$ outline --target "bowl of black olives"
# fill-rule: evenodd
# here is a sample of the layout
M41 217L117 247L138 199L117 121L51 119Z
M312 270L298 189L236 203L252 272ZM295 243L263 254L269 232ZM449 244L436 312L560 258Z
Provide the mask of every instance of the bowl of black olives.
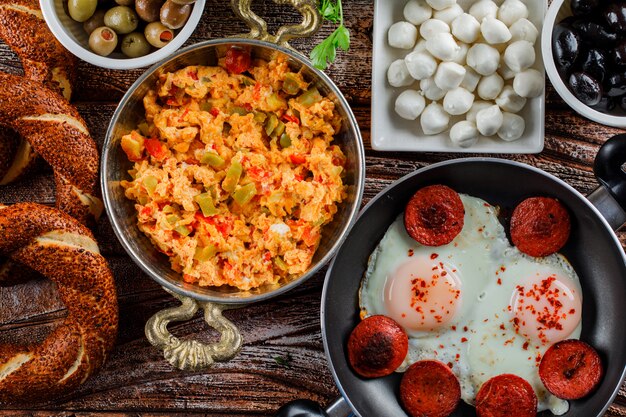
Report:
M192 34L200 20L206 0L40 0L40 6L45 20L52 32L65 48L81 59L97 66L113 69L131 69L149 66L166 58L178 50Z
M542 52L547 74L555 89L565 102L580 114L594 121L610 126L626 128L626 0L553 0L545 19L542 35Z

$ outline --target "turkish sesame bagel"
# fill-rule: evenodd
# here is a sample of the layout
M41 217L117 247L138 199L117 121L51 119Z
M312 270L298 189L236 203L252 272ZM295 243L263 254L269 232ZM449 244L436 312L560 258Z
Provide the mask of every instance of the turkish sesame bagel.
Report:
M0 206L0 256L6 256L44 275L56 283L60 298L67 308L67 317L41 344L29 345L5 344L0 346L0 402L8 403L27 402L42 402L60 397L74 390L101 367L114 344L118 325L118 310L115 287L112 274L105 259L100 255L98 247L90 230L66 214L56 209L32 203L22 203L10 206Z

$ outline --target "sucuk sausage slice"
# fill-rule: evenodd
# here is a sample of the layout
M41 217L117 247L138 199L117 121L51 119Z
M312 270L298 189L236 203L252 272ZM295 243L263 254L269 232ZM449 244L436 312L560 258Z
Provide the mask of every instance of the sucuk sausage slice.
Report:
M522 378L512 374L502 374L492 378L482 385L476 397L476 411L478 417L535 417L537 413L537 397L532 387L527 381Z
M391 318L380 315L376 315L367 318L360 322L351 333L348 342L348 359L355 372L363 377L372 378L385 376L394 372L402 363L408 351L408 337L405 331Z
M464 206L457 192L444 185L431 185L418 190L409 201L406 207L404 217L405 228L410 236L418 242L426 246L441 246L449 243L461 232L464 222Z
M513 243L521 252L534 257L542 257L550 255L561 249L568 240L570 232L570 217L564 206L557 199L545 197L533 197L525 200L516 207L511 218L511 238Z
M599 383L603 374L602 364L599 356L595 349L586 343L579 340L564 340L553 345L545 353L539 366L539 375L543 383L550 393L561 399L572 400L583 398L591 392Z
M400 397L403 407L411 417L447 417L455 410L461 397L461 391L459 382L448 366L438 361L430 360L423 360L415 363L409 367L402 377L400 388Z

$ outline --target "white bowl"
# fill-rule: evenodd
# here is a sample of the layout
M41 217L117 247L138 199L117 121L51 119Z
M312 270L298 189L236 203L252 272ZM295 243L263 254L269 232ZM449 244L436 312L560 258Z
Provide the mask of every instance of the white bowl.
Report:
M149 66L166 58L178 50L192 34L199 22L204 9L205 0L197 0L193 7L191 14L185 26L175 32L175 37L164 47L144 56L136 58L128 58L120 52L115 52L108 56L104 57L94 53L89 49L88 42L89 37L83 29L83 23L76 22L65 13L63 5L64 0L40 0L40 6L45 20L54 35L64 47L79 58L96 66L112 69L134 69Z
M544 65L548 76L555 89L562 99L579 114L593 121L609 126L621 128L626 128L626 114L617 107L611 114L604 113L591 108L579 101L568 88L563 80L557 70L552 51L552 35L555 24L572 15L569 0L553 0L546 15L542 32L542 49Z

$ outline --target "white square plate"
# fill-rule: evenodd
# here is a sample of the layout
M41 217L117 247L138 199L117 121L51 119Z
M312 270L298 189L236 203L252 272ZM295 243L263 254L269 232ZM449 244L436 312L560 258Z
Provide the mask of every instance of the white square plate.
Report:
M521 138L513 142L506 142L496 137L481 137L476 144L468 148L462 148L453 144L449 138L449 130L440 134L431 136L424 135L418 119L414 121L405 120L395 113L394 104L397 97L404 90L410 88L419 90L419 82L407 87L395 88L389 85L387 78L387 69L394 60L403 58L411 50L401 50L390 47L387 42L387 31L393 23L403 20L403 8L408 0L375 0L373 37L372 110L371 145L373 149L381 151L444 152L473 153L538 153L542 151L544 142L545 114L545 94L533 99L529 99L526 105L519 114L525 119L526 127L525 132ZM547 0L522 0L527 4L529 11L529 19L538 29L540 38L543 20L547 7ZM539 37L535 45L537 61L533 67L543 73L544 69L540 49L541 41ZM466 11L475 0L459 0L458 2ZM450 127L456 121L452 117Z

